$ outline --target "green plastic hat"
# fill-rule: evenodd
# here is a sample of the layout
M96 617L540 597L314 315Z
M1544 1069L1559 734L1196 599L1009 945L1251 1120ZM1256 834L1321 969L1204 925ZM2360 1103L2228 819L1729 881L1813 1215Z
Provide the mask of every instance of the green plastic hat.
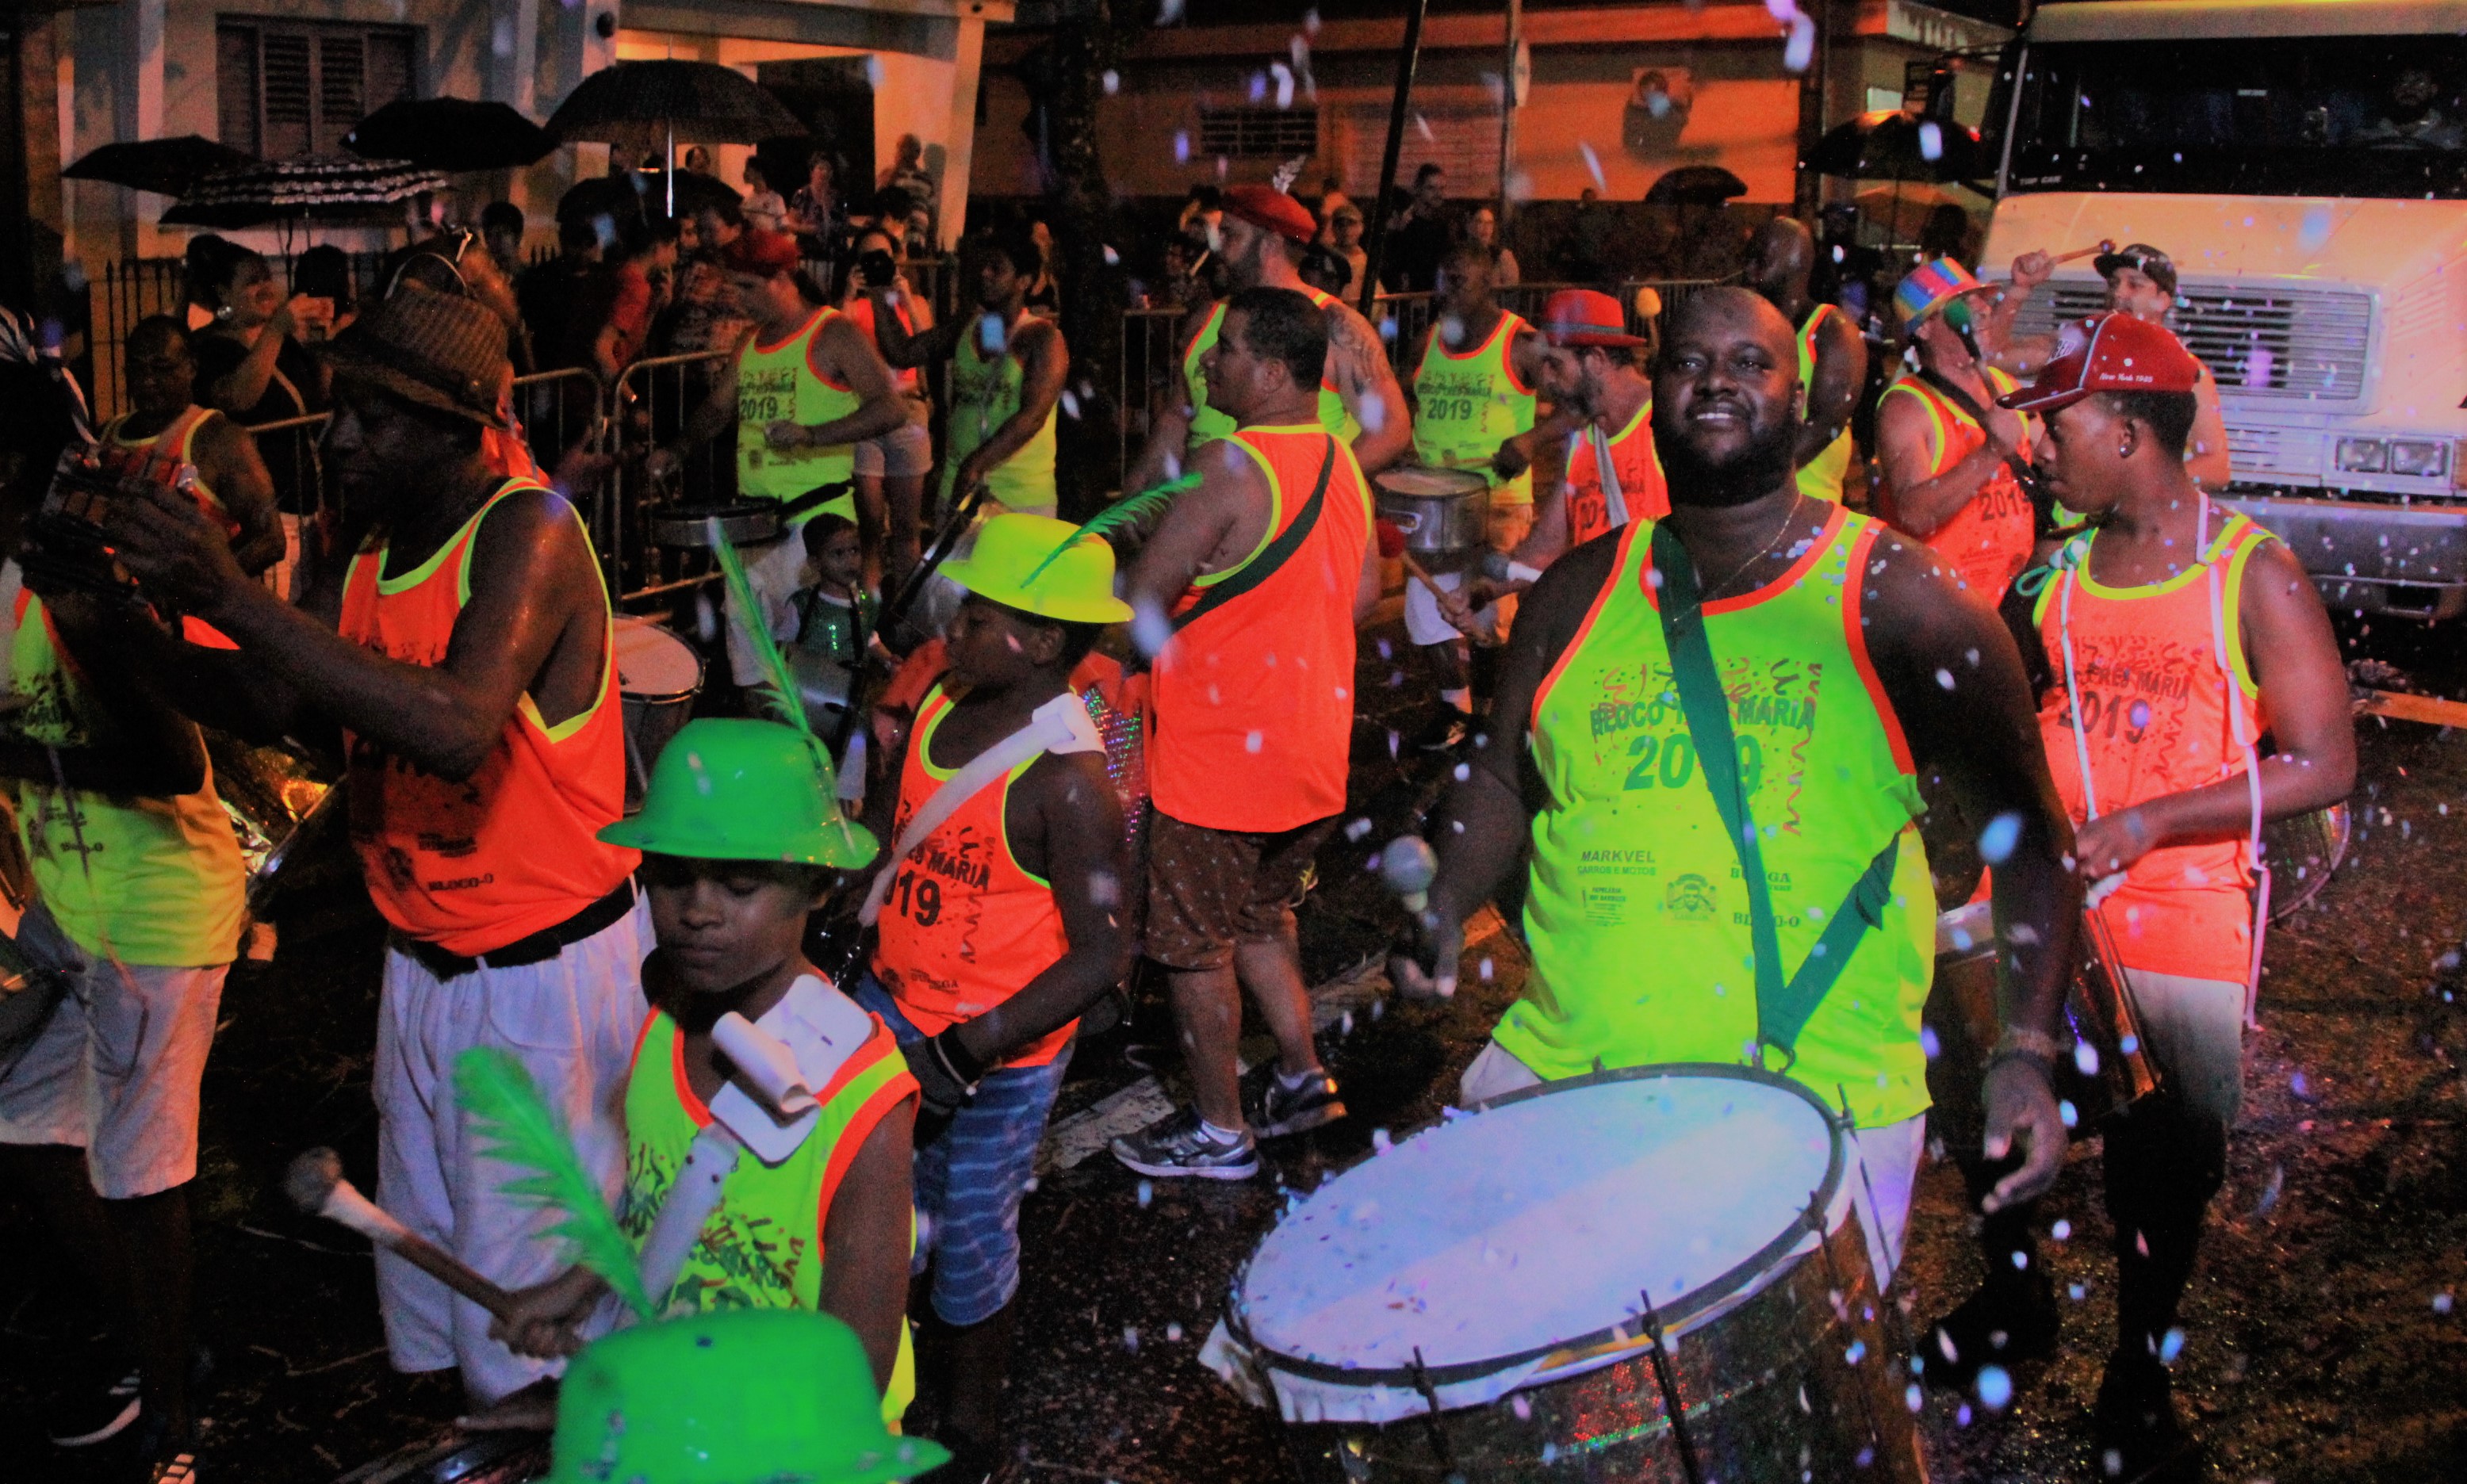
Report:
M702 717L688 723L665 747L654 763L643 812L600 830L600 841L653 853L701 860L776 861L843 868L862 867L874 858L877 844L870 831L841 815L829 766L806 737L788 726L767 721Z
M881 1420L881 1398L860 1341L847 1325L825 1315L797 1310L734 1310L708 1313L618 1332L593 1342L571 1363L561 1387L549 1484L866 1484L913 1478L948 1461L949 1451L931 1441L892 1434Z
M1101 539L1077 540L1080 528L1054 518L1006 512L982 525L969 555L944 564L940 573L970 593L1015 609L1058 621L1107 623L1126 621L1133 616L1129 606L1114 595L1115 559L1112 544Z

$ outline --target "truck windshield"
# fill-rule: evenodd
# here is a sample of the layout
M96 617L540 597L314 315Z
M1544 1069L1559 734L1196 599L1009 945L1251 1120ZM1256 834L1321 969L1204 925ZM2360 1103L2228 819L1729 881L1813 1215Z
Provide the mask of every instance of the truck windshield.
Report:
M2009 159L2007 191L2119 191L2370 197L2467 198L2467 40L2453 34L2112 41L2034 45L2027 50Z

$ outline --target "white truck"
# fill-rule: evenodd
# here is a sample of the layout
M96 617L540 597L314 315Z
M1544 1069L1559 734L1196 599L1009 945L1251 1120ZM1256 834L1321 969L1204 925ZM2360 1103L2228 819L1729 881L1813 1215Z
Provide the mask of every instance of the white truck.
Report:
M2235 481L2226 498L2291 544L2335 611L2442 618L2467 612L2467 3L2450 0L2072 0L2040 6L2002 61L1986 131L1999 174L1981 276L2004 278L2015 256L2032 250L2144 242L2171 255L2181 279L2171 326L2218 378ZM2017 328L2026 335L2103 307L2104 286L2083 260L2038 290Z

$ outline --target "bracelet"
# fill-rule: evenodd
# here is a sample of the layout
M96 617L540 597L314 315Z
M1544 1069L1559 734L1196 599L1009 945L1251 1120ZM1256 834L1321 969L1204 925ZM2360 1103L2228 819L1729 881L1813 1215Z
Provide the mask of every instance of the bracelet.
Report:
M2052 1066L2057 1060L2062 1050L2054 1037L2046 1032L2021 1027L2008 1027L2003 1032L1991 1052L1991 1061L2011 1054L2032 1056Z
M985 1066L960 1042L957 1025L953 1025L931 1038L930 1045L944 1068L956 1081L972 1093L985 1073Z
M1982 1075L1992 1074L1998 1067L2010 1063L2020 1063L2032 1066L2046 1081L2052 1085L2055 1071L2055 1061L2035 1052L2017 1049L1996 1051L1989 1059Z

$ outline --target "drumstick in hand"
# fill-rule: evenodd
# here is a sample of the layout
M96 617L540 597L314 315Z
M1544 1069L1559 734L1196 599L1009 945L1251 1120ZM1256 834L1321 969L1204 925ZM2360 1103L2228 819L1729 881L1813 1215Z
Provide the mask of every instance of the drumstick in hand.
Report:
M1422 582L1435 596L1441 591L1431 575L1413 556L1407 547L1405 534L1401 528L1387 519L1375 522L1380 552L1383 559L1401 559L1409 575Z
M505 1290L406 1226L365 1197L343 1176L341 1158L332 1149L318 1147L295 1158L284 1178L285 1192L303 1212L341 1224L400 1256L500 1318L509 1318L513 1300Z
M2055 256L2049 259L2051 264L2060 264L2084 258L2115 253L2116 245L2113 240L2103 239L2093 246L2076 249Z

